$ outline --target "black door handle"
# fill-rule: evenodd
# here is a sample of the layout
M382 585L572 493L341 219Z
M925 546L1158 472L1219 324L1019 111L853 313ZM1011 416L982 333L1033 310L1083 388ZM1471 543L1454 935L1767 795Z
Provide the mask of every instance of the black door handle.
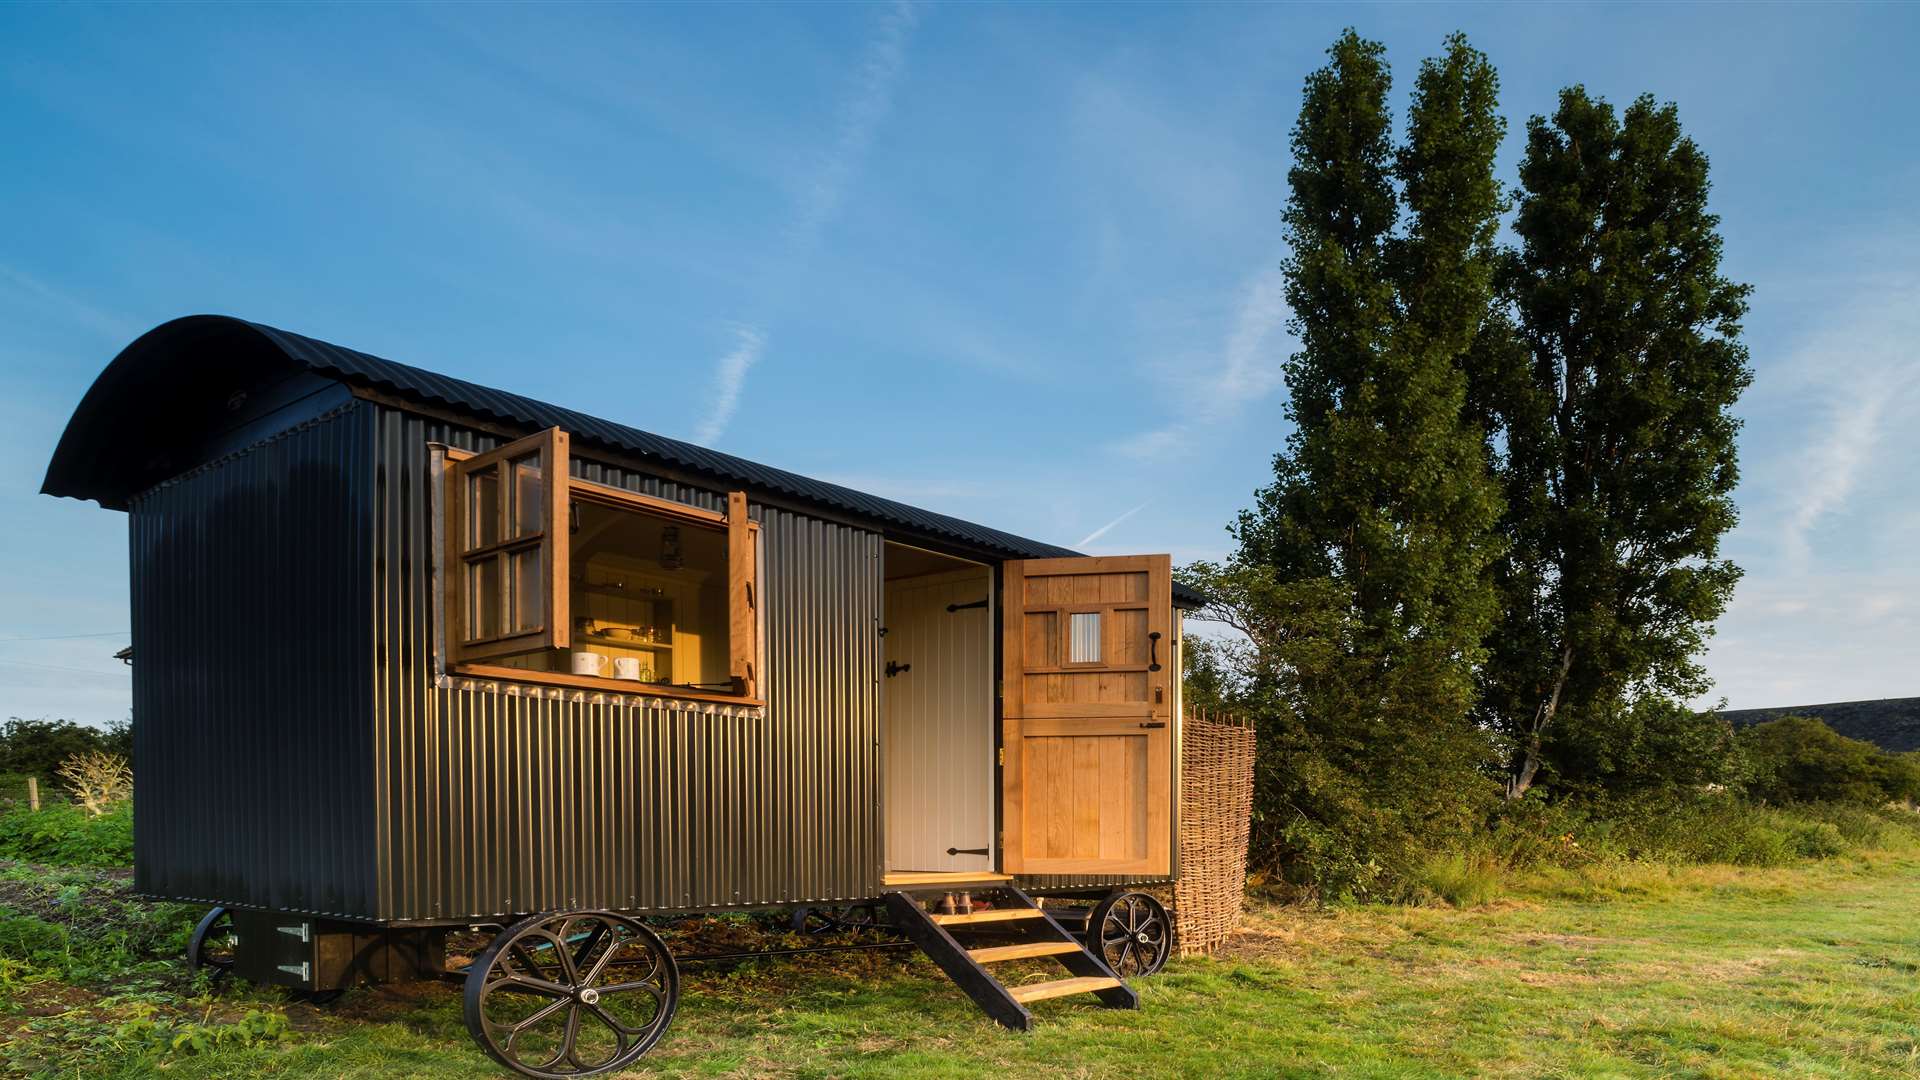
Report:
M1161 636L1159 632L1149 632L1150 652L1150 662L1148 670L1154 672L1161 670L1161 665L1157 659L1157 643Z
M890 678L910 670L912 664L901 664L895 661L888 661L884 670L886 677Z

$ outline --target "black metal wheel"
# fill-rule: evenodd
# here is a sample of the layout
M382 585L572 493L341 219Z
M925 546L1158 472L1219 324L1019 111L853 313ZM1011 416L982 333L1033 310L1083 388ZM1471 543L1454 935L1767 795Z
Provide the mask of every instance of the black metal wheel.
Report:
M208 969L212 981L216 986L232 973L238 940L231 911L227 907L217 907L211 909L198 923L190 939L187 956L189 966L192 970Z
M667 1030L678 1000L677 967L660 937L636 920L602 910L530 916L503 930L471 964L465 981L464 1015L470 1034L487 1054L512 1071L534 1078L589 1076L625 1068L646 1053Z
M795 932L809 934L823 934L868 929L888 925L884 912L880 905L869 903L858 903L849 905L826 907L798 907L792 910L791 925Z
M1154 974L1164 965L1170 953L1172 942L1171 922L1163 905L1150 894L1124 891L1104 899L1090 913L1087 924L1088 941L1117 976L1123 979Z

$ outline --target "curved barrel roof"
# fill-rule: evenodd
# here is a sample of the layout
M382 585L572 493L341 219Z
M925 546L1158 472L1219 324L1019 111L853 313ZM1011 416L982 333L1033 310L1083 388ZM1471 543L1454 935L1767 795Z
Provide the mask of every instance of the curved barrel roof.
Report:
M163 323L126 347L103 371L76 410L54 453L42 490L47 494L97 500L108 508L125 508L128 497L174 474L163 448L179 444L181 428L201 439L231 424L220 410L231 394L289 375L304 373L383 392L403 400L527 431L557 426L568 430L578 445L594 445L645 461L656 461L714 484L768 494L1007 557L1036 558L1078 555L1075 551L762 464L569 409L396 362L281 329L225 316L195 315ZM1191 603L1200 599L1176 588L1179 598Z

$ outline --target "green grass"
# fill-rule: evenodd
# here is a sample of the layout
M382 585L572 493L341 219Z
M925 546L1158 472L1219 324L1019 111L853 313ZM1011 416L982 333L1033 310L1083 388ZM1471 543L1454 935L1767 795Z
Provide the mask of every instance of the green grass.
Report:
M1506 880L1502 899L1467 907L1258 907L1221 958L1177 961L1140 985L1143 1009L1125 1013L1069 1002L1039 1003L1037 1030L1020 1036L990 1025L924 960L878 953L753 964L727 972L689 968L679 1017L640 1075L733 1077L1270 1076L1908 1077L1920 1072L1920 930L1920 853L1852 854L1779 869L1602 864ZM127 903L122 880L94 871L47 871L15 865L0 871L0 912L14 921L15 943L0 949L0 1066L16 1074L104 1077L467 1077L488 1072L461 1025L456 987L428 984L355 991L328 1010L290 1003L267 989L206 996L166 958L193 911ZM36 943L25 919L67 930Z

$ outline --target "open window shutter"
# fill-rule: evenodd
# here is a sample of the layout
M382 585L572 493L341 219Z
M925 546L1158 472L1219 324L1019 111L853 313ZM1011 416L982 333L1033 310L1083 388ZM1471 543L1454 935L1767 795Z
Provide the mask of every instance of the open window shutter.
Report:
M755 576L757 561L755 546L757 534L749 519L747 497L743 491L733 491L728 495L728 558L730 671L736 691L751 697L757 693L755 664L757 655L758 594Z
M569 439L566 432L554 428L456 463L449 471L447 586L450 652L455 661L480 660L569 645L568 496Z

